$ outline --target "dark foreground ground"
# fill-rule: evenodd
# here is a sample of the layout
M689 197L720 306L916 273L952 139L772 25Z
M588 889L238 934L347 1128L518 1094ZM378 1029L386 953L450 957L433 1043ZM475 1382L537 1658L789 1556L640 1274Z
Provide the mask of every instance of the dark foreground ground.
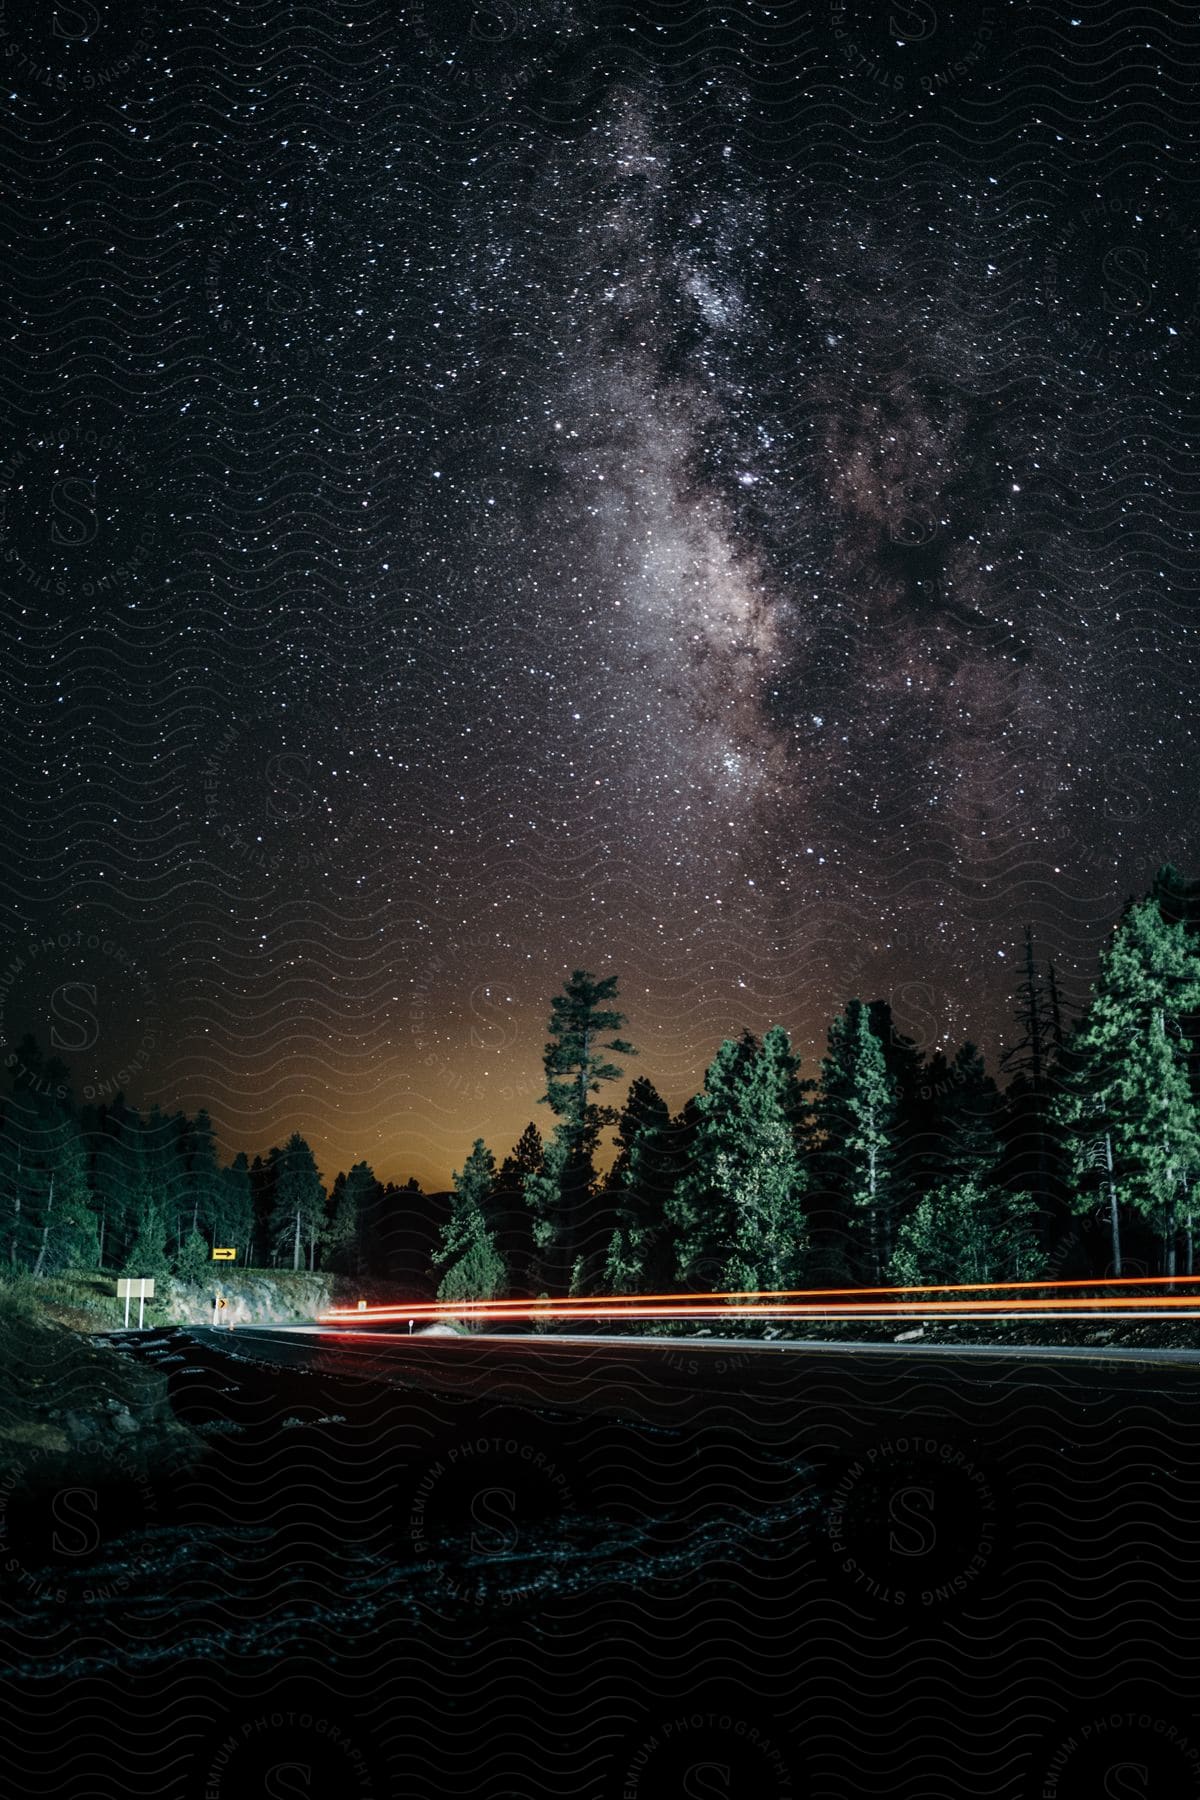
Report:
M1200 1795L1200 1359L1154 1351L1084 1357L979 1350L621 1343L163 1330L113 1342L113 1368L162 1371L179 1431L153 1440L117 1412L87 1462L62 1463L38 1440L16 1454L2 1492L6 1757L22 1791L99 1796L439 1796L667 1800L685 1796L905 1796L905 1800Z

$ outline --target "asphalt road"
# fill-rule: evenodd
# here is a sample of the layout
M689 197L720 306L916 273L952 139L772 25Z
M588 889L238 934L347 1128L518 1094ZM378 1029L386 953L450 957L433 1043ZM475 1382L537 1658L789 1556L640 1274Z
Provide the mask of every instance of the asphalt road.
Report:
M515 1334L493 1333L460 1336L408 1333L405 1328L345 1328L307 1324L294 1326L240 1326L232 1335L238 1342L318 1340L325 1345L344 1344L349 1351L368 1344L411 1347L418 1355L437 1350L472 1356L494 1354L503 1350L576 1352L586 1348L599 1348L609 1352L650 1351L664 1356L726 1360L731 1356L860 1358L864 1356L906 1360L924 1358L1002 1360L1124 1362L1138 1365L1175 1363L1200 1366L1200 1348L1142 1348L1096 1345L1043 1346L934 1343L890 1343L849 1341L675 1338L574 1334ZM201 1327L192 1333L209 1341L226 1341L231 1333Z
M1139 1350L1098 1346L1029 1347L646 1338L536 1334L410 1335L404 1330L309 1327L194 1328L188 1335L222 1355L338 1379L346 1378L480 1401L638 1420L647 1425L671 1427L700 1418L711 1424L773 1435L791 1430L798 1416L825 1410L846 1414L882 1410L897 1421L919 1413L1012 1398L1017 1391L1083 1408L1116 1397L1131 1401L1168 1397L1174 1406L1199 1396L1200 1353L1187 1350Z

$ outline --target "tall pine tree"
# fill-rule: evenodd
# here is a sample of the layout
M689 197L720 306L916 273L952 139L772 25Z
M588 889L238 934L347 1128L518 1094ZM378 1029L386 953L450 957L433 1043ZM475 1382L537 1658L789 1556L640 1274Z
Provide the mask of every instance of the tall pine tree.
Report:
M527 1181L526 1190L535 1211L535 1234L540 1252L545 1290L559 1298L578 1280L589 1204L595 1184L595 1155L601 1131L615 1120L615 1110L594 1100L604 1084L620 1078L622 1069L611 1057L637 1054L619 1034L626 1017L613 1006L619 990L615 975L598 980L587 971L575 970L552 1002L548 1041L542 1056L548 1085L541 1101L549 1105L559 1122L545 1151L541 1170Z
M89 1179L89 1158L73 1107L66 1068L55 1058L44 1062L34 1040L26 1038L11 1061L14 1091L6 1104L0 1168L9 1230L9 1261L42 1277L63 1271L95 1269L99 1259L99 1232Z
M482 1140L477 1138L462 1170L454 1174L450 1217L444 1231L435 1271L440 1277L437 1290L438 1298L450 1302L479 1301L500 1298L506 1290L505 1269L486 1221L495 1175L494 1158Z
M168 1227L161 1209L153 1199L148 1199L138 1212L136 1229L123 1265L125 1274L144 1277L160 1278L170 1273L171 1267L167 1254Z
M729 1285L724 1278L736 1254L737 1224L730 1198L724 1189L723 1178L741 1142L743 1095L749 1084L750 1069L759 1052L758 1040L747 1030L740 1038L723 1040L706 1070L703 1089L693 1100L695 1127L690 1135L687 1162L668 1205L669 1218L676 1238L677 1273L691 1291L717 1291Z
M820 1181L825 1203L831 1205L841 1227L843 1263L849 1278L871 1286L882 1285L891 1250L896 1194L895 1164L896 1088L887 1070L882 1046L871 1026L869 1011L860 1000L852 1000L830 1027L816 1111Z
M1188 1046L1180 1025L1183 1018L1200 1008L1200 961L1182 925L1166 923L1154 899L1128 908L1101 959L1091 1001L1069 1045L1057 1115L1070 1135L1078 1181L1076 1209L1090 1209L1098 1176L1108 1213L1114 1273L1122 1273L1122 1216L1129 1208L1146 1220L1162 1239L1164 1273L1174 1273L1180 1201L1185 1203L1200 1160L1200 1139L1187 1071Z
M1003 1147L1000 1132L1003 1104L998 1088L987 1072L982 1053L969 1041L961 1046L947 1065L944 1088L939 1111L939 1132L931 1158L938 1180L953 1182L971 1180L983 1186L998 1182Z
M1016 1189L1029 1191L1035 1199L1041 1232L1048 1240L1059 1235L1066 1211L1068 1182L1054 1097L1060 1083L1063 1022L1057 979L1051 967L1044 978L1036 959L1032 927L1025 926L1020 979L1016 988L1014 1018L1018 1034L1001 1055L1000 1073L1008 1078L1005 1096L1006 1181Z
M207 1110L201 1108L192 1121L184 1121L182 1149L184 1166L183 1209L187 1229L201 1236L211 1245L220 1207L221 1177L212 1122Z
M760 1045L751 1034L722 1043L706 1074L704 1089L696 1098L699 1120L690 1166L669 1202L669 1215L680 1236L676 1252L682 1277L694 1284L700 1271L702 1284L718 1291L776 1289L797 1286L804 1273L808 1247L807 1224L802 1199L807 1182L796 1137L801 1103L795 1061L784 1029L772 1026Z
M153 1255L154 1267L145 1269L147 1274L161 1274L166 1272L165 1250L168 1236L168 1226L164 1201L155 1192L151 1175L152 1161L148 1148L148 1128L135 1111L124 1119L121 1137L122 1161L127 1194L127 1228L123 1236L125 1261L121 1266L131 1273L129 1261L133 1248L140 1240L142 1248Z
M333 1190L331 1216L328 1228L325 1265L334 1271L362 1276L366 1271L366 1245L372 1207L379 1186L373 1171L364 1160L353 1166L347 1174L338 1177Z
M154 1204L166 1228L168 1253L178 1249L187 1235L191 1223L186 1171L186 1120L182 1114L168 1114L155 1104L145 1120L141 1134L143 1172Z
M96 1217L92 1209L85 1150L75 1119L62 1107L46 1118L39 1134L38 1173L31 1189L37 1246L33 1270L35 1277L67 1270L90 1270L98 1266L99 1240Z
M250 1169L246 1153L238 1152L231 1164L220 1171L216 1235L221 1247L234 1248L243 1267L251 1265L254 1228L254 1209Z
M497 1249L505 1265L508 1276L508 1291L513 1298L529 1299L535 1296L536 1246L534 1232L535 1223L528 1183L542 1172L544 1157L542 1140L535 1124L530 1121L511 1152L504 1160L492 1191L489 1222Z
M670 1111L651 1081L641 1076L632 1082L617 1125L618 1152L609 1181L615 1217L605 1256L600 1285L603 1292L616 1295L670 1291L675 1275L674 1241L668 1216L677 1170Z
M324 1222L325 1197L312 1150L300 1134L294 1133L283 1149L271 1152L276 1174L272 1223L272 1237L276 1260L290 1263L294 1271L314 1266L316 1245Z

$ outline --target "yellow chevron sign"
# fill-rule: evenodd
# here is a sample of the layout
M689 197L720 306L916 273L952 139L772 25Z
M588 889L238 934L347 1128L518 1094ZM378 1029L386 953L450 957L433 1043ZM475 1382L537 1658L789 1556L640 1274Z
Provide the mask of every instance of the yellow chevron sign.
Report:
M228 1248L214 1247L212 1251L212 1260L235 1260L237 1252L235 1248Z

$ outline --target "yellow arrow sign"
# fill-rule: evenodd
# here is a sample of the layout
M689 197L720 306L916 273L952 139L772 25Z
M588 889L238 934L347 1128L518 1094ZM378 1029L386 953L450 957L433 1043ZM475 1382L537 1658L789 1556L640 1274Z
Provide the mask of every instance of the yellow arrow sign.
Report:
M214 1247L212 1251L212 1260L235 1260L237 1252L235 1248L228 1248Z

